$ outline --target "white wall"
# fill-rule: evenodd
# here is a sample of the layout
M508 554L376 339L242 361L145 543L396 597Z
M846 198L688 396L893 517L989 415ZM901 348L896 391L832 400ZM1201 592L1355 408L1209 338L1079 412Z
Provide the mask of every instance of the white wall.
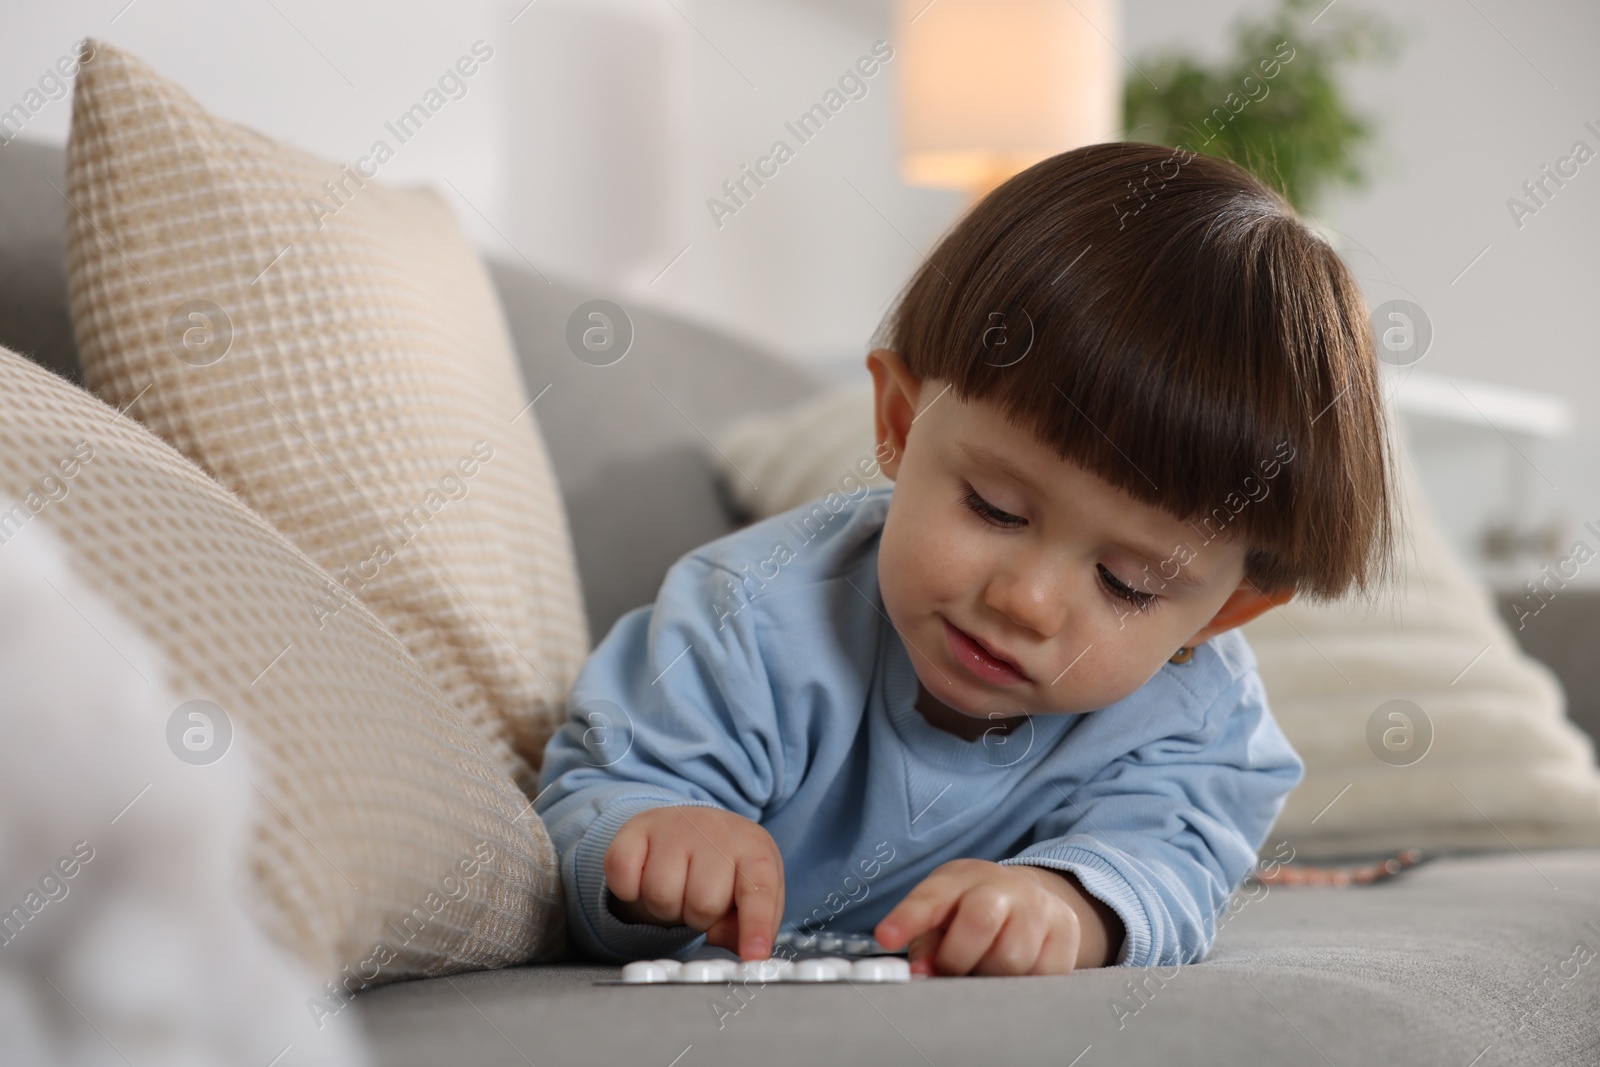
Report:
M475 40L487 41L496 55L381 173L387 181L434 180L454 198L464 225L485 250L698 317L792 355L858 372L867 341L893 295L963 207L959 195L904 187L896 176L893 61L733 217L714 224L705 202L781 137L797 145L782 125L818 100L850 64L891 32L889 0L471 0L442 4L369 0L248 0L227 6L188 0L109 0L29 6L0 16L0 110L17 101L79 36L97 35L134 51L218 113L337 160L352 161ZM1600 73L1587 53L1600 35L1600 7L1578 0L1419 0L1380 6L1407 30L1397 65L1356 73L1352 91L1381 127L1371 187L1330 198L1319 216L1337 230L1372 304L1403 295L1425 307L1437 337L1420 371L1548 391L1572 400L1578 420L1573 437L1516 456L1490 426L1463 436L1430 430L1417 448L1437 504L1463 547L1496 514L1534 526L1555 514L1600 519L1600 478L1591 459L1600 443L1600 361L1593 359L1600 222L1600 163L1586 167L1518 230L1505 201L1580 138L1599 150ZM1121 27L1104 27L1133 58L1165 45L1215 52L1237 12L1266 8L1264 0L1125 0ZM30 119L24 137L63 142L71 103L61 99ZM1503 488L1518 479L1518 503ZM1334 15L1360 0L1338 0Z
M226 6L193 0L109 0L9 6L0 18L0 111L17 102L80 37L91 36L125 48L176 82L214 112L334 160L353 162L384 134L383 124L414 103L480 37L498 51L466 83L466 96L448 103L413 141L396 146L396 156L381 169L381 179L402 182L446 177L479 204L502 197L508 147L501 133L513 70L516 29L491 16L498 8L491 0L456 0L448 5L413 3L393 5L303 0L251 0ZM70 98L48 103L21 132L24 138L64 143L70 124Z
M12 9L0 18L0 110L15 103L80 36L95 36L131 50L222 115L336 160L353 161L477 39L487 42L496 55L381 173L386 181L432 180L456 200L464 225L490 251L690 313L801 358L836 359L860 352L891 296L961 206L957 194L905 188L894 177L893 62L811 142L802 146L782 125L817 101L855 60L891 34L888 4L832 0L471 0L442 4L364 0L254 0L225 6L192 0L109 0ZM782 137L797 154L745 209L716 226L705 202ZM21 132L28 139L65 142L71 101L48 104Z
M1398 62L1364 69L1349 81L1353 98L1380 128L1369 187L1331 197L1318 215L1343 235L1343 254L1358 274L1370 304L1401 297L1422 305L1435 327L1434 347L1414 370L1557 394L1572 404L1576 425L1566 439L1540 442L1511 435L1512 444L1484 423L1471 430L1418 420L1412 427L1416 458L1442 518L1462 548L1470 548L1475 530L1487 521L1512 521L1530 530L1558 520L1568 548L1576 536L1600 549L1600 540L1578 526L1588 518L1600 526L1600 480L1594 460L1600 441L1600 350L1595 319L1600 272L1594 241L1600 230L1600 158L1581 169L1536 215L1517 228L1505 202L1581 138L1600 154L1600 135L1583 128L1587 119L1600 129L1600 69L1590 53L1600 34L1600 6L1585 1L1415 0L1374 5L1402 29ZM1126 0L1125 21L1129 55L1164 47L1218 48L1235 13L1270 6L1256 1L1197 4L1181 0ZM1537 575L1540 565L1531 557L1494 572L1495 580L1512 586ZM1600 583L1600 563L1581 571L1580 582ZM1328 16L1357 4L1341 0Z
M959 195L904 187L894 176L893 60L804 145L784 125L819 101L857 59L891 36L888 5L822 0L636 0L542 0L525 15L529 35L519 54L510 124L514 146L508 228L533 262L664 303L803 359L859 361L887 302L962 204ZM706 205L780 139L795 152L733 215L716 219Z

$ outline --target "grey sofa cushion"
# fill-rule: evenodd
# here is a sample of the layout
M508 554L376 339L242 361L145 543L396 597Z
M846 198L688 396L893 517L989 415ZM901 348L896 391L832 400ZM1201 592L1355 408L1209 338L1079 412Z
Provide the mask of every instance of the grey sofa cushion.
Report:
M713 330L633 303L618 295L553 278L549 283L520 264L495 259L490 265L512 329L530 396L540 396L535 407L565 499L594 639L603 637L620 613L654 600L667 568L682 554L733 529L738 519L705 455L708 444L728 422L744 414L781 406L823 387L820 376ZM567 319L581 304L594 299L609 299L626 309L635 333L630 351L617 363L599 368L582 361L567 347Z
M501 296L531 396L550 386L535 408L567 507L593 645L627 609L653 601L666 570L682 554L733 529L737 519L703 453L707 439L739 415L787 404L821 387L821 376L710 328L556 276L543 277L521 263L490 258L491 272ZM65 254L64 152L58 147L16 141L0 148L0 343L81 384L67 301ZM596 367L580 361L566 346L566 320L580 304L600 297L625 306L636 332L630 352L614 366Z
M31 358L75 382L81 383L67 302L65 255L65 214L72 210L65 198L65 154L61 148L15 140L0 146L0 345Z
M1216 1067L1263 1064L1522 1065L1596 1063L1600 1048L1600 1012L1594 1010L1600 960L1574 961L1578 942L1600 952L1600 850L1446 857L1370 887L1340 889L1261 887L1242 895L1206 962L1175 969L1089 969L1065 977L928 979L900 986L755 986L743 1007L728 986L594 986L593 978L617 976L615 967L571 965L515 969L392 985L360 994L354 1006L383 1067L421 1067L441 1063L603 1065L607 1064L808 1066L816 1064L1099 1064Z
M1531 618L1519 618L1519 611L1528 612L1527 597L1521 593L1496 595L1496 604L1503 619L1525 651L1551 668L1560 678L1567 697L1567 716L1582 728L1600 745L1600 658L1595 655L1596 648L1600 648L1600 589L1571 588L1561 590Z

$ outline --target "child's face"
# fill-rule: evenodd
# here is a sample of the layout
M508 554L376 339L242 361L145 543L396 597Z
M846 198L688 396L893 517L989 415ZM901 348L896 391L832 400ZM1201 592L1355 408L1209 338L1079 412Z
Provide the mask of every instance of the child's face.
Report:
M1074 464L1062 461L987 403L963 404L938 381L915 382L895 353L876 349L867 359L877 384L877 434L885 472L896 484L880 543L879 578L886 611L904 642L922 683L921 712L947 729L962 715L983 720L1028 713L1081 712L1102 708L1137 691L1180 647L1194 646L1288 598L1262 595L1244 579L1245 545L1220 539L1207 542L1190 524L1134 498ZM982 463L975 451L994 453L1016 467L1018 478ZM1008 668L974 649L972 639L1012 663ZM982 516L983 502L1005 515Z

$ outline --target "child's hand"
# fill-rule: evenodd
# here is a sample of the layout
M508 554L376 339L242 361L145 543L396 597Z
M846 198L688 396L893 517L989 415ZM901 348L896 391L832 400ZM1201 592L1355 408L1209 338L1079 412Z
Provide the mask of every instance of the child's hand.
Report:
M757 823L728 811L702 806L674 806L649 809L629 819L616 834L603 860L606 882L618 902L611 910L625 921L669 925L685 924L708 933L707 942L736 952L742 959L768 959L784 910L784 875L781 855L771 835Z
M910 960L912 973L954 975L1025 975L1068 974L1078 965L1101 965L1108 957L1107 942L1114 948L1121 944L1121 923L1110 910L1061 873L1040 867L1002 864L976 859L957 859L938 866L878 923L874 935L885 948L896 949L911 942ZM1110 913L1116 929L1109 930L1098 909ZM1082 949L1093 962L1079 964Z

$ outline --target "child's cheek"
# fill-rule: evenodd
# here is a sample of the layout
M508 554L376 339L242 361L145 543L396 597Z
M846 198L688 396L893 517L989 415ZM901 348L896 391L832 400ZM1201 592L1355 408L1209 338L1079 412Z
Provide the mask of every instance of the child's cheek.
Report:
M905 552L899 552L886 540L880 547L878 567L879 592L888 623L905 639L914 642L923 640L920 631L929 609L928 595L919 586L916 558Z

